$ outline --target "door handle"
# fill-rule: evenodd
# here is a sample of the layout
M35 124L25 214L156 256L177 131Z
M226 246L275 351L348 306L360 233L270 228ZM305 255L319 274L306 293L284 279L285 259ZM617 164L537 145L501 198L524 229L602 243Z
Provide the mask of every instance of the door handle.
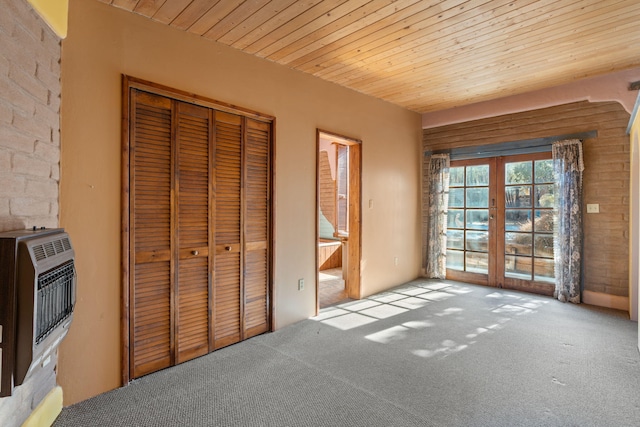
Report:
M193 250L191 251L192 255L196 256L199 255L199 251L197 250Z
M232 248L231 246L225 246L225 250L229 252L233 249Z

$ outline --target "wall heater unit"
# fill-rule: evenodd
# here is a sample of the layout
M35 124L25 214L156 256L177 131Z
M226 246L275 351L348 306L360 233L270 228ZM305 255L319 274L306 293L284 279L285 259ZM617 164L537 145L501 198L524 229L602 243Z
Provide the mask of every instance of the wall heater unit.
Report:
M0 375L0 397L11 395L15 387L20 385L34 372L49 362L51 356L66 334L72 320L76 290L76 276L74 260L74 251L67 233L62 229L34 229L0 233L0 354L1 358Z

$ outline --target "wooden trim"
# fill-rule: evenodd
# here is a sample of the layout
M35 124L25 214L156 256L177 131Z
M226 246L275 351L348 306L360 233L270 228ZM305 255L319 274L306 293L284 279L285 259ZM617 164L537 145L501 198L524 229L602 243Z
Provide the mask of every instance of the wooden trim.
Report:
M275 184L276 180L276 145L275 141L276 129L276 120L275 117L271 123L269 166L269 199L268 203L269 209L269 216L268 220L270 225L269 234L269 251L267 260L269 269L268 280L269 279L267 296L268 298L267 306L269 310L268 314L269 320L270 331L276 331L276 305L273 287L275 280L276 259L274 255L276 242L276 225L274 211L274 206L277 206L276 201L276 188Z
M209 330L208 337L209 344L208 348L208 352L214 351L215 332L214 328L215 310L214 300L213 296L214 292L213 284L215 252L215 235L214 231L215 221L215 184L216 174L213 166L215 163L216 134L215 120L216 112L213 110L209 110L209 164L208 169L209 177L208 192L209 190L208 225L209 228L208 239L208 309L209 321L208 326Z
M121 385L127 385L130 380L129 340L130 336L130 285L129 281L130 271L130 247L130 220L129 216L130 208L130 178L129 145L130 137L129 133L130 93L130 82L128 77L123 75L121 81L121 91L122 95L121 104L121 127L122 147L121 158L122 168L121 173L122 179L121 204L122 208L121 223L121 244L122 248L121 259L121 337L121 356L122 360L121 373Z
M183 101L217 110L240 115L244 117L249 117L266 122L273 122L275 117L244 108L228 103L201 96L190 92L181 90L133 77L125 75L125 77L129 83L130 87L136 88L144 91L148 91L153 93L159 95L178 100Z
M348 259L348 280L347 293L349 298L358 299L362 299L361 278L361 255L362 235L361 231L362 193L362 145L358 143L351 146L349 152L349 216L348 214L349 228Z
M333 132L324 130L320 128L317 128L317 132L318 142L319 140L320 134L325 134L341 140L340 142L345 144L346 145L362 144L362 141L358 139L346 136Z
M320 272L319 269L319 249L318 245L319 235L319 223L320 201L320 138L322 131L316 128L316 151L315 149L316 157L316 186L315 209L315 230L314 234L315 246L315 253L314 260L315 266L315 317L319 314L320 307L319 296Z
M179 244L180 238L178 217L179 211L179 160L180 143L178 134L179 120L178 107L176 99L171 99L171 149L170 172L171 181L170 212L170 249L173 258L170 264L170 271L169 275L170 279L169 293L170 297L170 365L174 366L178 358L177 353L178 344L177 339L178 335L179 315L178 305L179 297Z
M241 129L240 158L241 156L240 173L240 226L241 224L239 247L240 245L239 276L239 298L240 302L239 309L239 327L240 341L245 341L245 308L246 302L245 279L245 263L247 254L246 239L247 230L246 215L247 208L246 197L247 169L247 151L246 147L248 138L248 129L246 117L243 116L240 123Z

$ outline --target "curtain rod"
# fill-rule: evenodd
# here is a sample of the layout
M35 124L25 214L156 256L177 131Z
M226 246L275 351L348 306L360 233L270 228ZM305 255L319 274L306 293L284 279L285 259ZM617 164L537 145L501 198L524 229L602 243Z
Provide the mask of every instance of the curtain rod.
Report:
M591 131L538 138L478 146L457 148L431 151L425 151L423 156L430 156L434 154L449 154L452 160L464 160L474 158L480 158L495 157L507 155L526 154L551 151L551 147L554 142L567 139L578 139L583 140L597 137L597 130L591 130Z

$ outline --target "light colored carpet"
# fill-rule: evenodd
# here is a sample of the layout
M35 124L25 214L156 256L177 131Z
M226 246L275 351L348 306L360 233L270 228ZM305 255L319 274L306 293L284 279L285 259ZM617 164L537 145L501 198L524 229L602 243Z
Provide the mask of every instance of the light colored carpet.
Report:
M126 387L96 397L64 409L54 426L433 426L637 426L640 422L640 356L637 349L637 323L629 321L624 313L582 305L564 304L547 297L451 282L417 280L396 289L366 299L326 308L319 316L224 349L198 359L139 379Z

